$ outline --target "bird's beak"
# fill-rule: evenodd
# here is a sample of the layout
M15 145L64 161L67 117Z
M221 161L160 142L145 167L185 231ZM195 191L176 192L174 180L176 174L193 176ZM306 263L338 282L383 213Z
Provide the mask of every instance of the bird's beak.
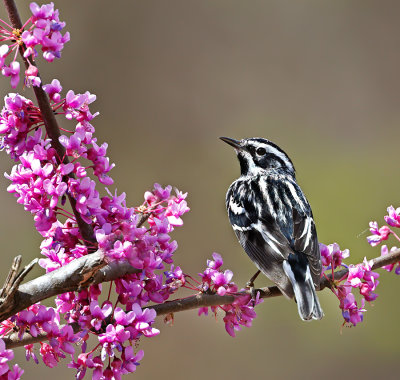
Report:
M240 150L244 150L244 148L241 144L240 141L230 138L226 137L220 137L221 140L235 148L235 149Z

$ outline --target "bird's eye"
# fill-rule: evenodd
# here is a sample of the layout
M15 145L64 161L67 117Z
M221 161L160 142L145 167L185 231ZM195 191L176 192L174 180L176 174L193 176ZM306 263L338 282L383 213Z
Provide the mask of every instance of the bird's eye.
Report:
M256 150L257 155L262 156L266 154L266 149L261 147Z

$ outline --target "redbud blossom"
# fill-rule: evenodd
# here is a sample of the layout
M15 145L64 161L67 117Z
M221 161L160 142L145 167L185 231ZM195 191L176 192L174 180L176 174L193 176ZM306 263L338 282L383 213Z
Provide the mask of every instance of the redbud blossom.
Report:
M251 327L252 321L256 316L254 309L254 307L264 301L259 298L259 294L254 301L250 295L244 294L246 295L236 296L235 300L232 304L222 305L218 307L214 306L210 308L215 314L219 308L225 312L223 320L225 324L225 328L229 335L235 338L235 331L241 330L241 326ZM207 267L203 273L199 273L199 275L202 279L201 290L209 292L216 293L221 296L228 294L236 295L238 288L231 280L234 274L229 270L225 270L224 272L220 269L223 264L222 256L217 253L213 253L213 260L207 260ZM208 307L199 308L198 315L208 315Z

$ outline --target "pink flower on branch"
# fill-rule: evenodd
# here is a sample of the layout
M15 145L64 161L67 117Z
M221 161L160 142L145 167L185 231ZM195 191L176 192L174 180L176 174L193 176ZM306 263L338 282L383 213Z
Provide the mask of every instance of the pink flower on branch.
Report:
M202 280L200 287L203 292L211 293L215 293L221 296L229 294L236 296L233 303L219 306L212 306L211 310L216 314L219 308L225 312L223 320L225 324L225 328L229 335L235 338L235 331L241 330L241 326L251 327L252 321L256 316L254 307L264 301L259 298L259 294L254 301L250 295L237 295L238 289L237 285L232 281L233 273L229 269L222 272L221 268L223 264L223 258L217 253L213 253L213 260L207 260L207 267L204 272L199 274ZM208 308L200 307L197 315L208 314Z
M39 6L35 3L31 3L30 8L33 15L23 25L8 29L4 27L0 29L2 40L8 42L9 45L5 44L0 47L0 68L4 76L11 77L11 87L16 88L20 79L20 64L16 61L18 50L21 49L23 54L24 59L29 66L25 73L26 83L28 85L40 86L41 82L38 76L38 71L33 62L38 55L38 47L42 50L43 56L48 62L52 62L56 58L60 58L65 44L70 40L70 35L67 31L63 36L61 32L66 23L59 20L59 11L54 9L54 4L52 3ZM15 51L12 61L7 65L5 61L8 56L12 51Z
M18 85L20 79L19 76L20 70L20 66L19 62L15 61L13 61L7 66L4 65L2 68L2 74L7 77L11 77L11 87L15 89Z
M365 301L370 302L375 300L378 296L374 291L379 283L378 278L379 274L371 270L372 265L372 261L367 261L365 258L362 264L352 265L347 266L343 264L342 260L349 257L349 250L345 250L341 251L339 245L335 243L328 246L320 243L320 247L322 262L325 268L324 276L329 274L333 276L333 270L340 265L348 268L347 274L341 278L334 277L333 285L331 288L332 292L336 295L340 302L339 306L342 310L342 314L344 319L344 323L349 323L354 326L363 321L363 315L366 311L365 306ZM360 307L352 291L359 288L359 293L361 297L361 305Z
M62 88L60 83L59 80L55 79L54 78L50 84L43 85L43 88L49 96L51 100L55 103L56 103L60 102L61 98L60 92L62 91Z
M388 214L387 216L384 216L386 223L393 227L399 228L400 226L400 208L394 209L393 205L387 208Z
M319 245L321 254L321 259L322 265L330 269L334 270L338 267L342 265L343 260L349 257L350 254L348 249L341 251L339 246L336 242L327 246L321 242Z
M379 244L382 240L387 240L389 236L392 232L388 226L383 226L379 229L377 222L370 222L370 230L373 235L367 237L368 243L373 247Z

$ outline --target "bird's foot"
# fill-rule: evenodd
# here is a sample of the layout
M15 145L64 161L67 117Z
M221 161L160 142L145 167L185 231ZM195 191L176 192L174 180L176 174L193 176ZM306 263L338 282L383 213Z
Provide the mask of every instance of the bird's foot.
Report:
M250 279L246 284L246 288L250 289L254 288L254 282L256 278L257 278L260 273L260 270L258 270Z
M245 289L246 287L246 289L250 289L254 288L254 282L250 280L246 283Z
M248 289L250 293L251 297L253 301L253 305L254 305L257 297L258 289L257 290L254 286L254 282L260 273L260 270L258 270L250 279L246 284L246 289Z

